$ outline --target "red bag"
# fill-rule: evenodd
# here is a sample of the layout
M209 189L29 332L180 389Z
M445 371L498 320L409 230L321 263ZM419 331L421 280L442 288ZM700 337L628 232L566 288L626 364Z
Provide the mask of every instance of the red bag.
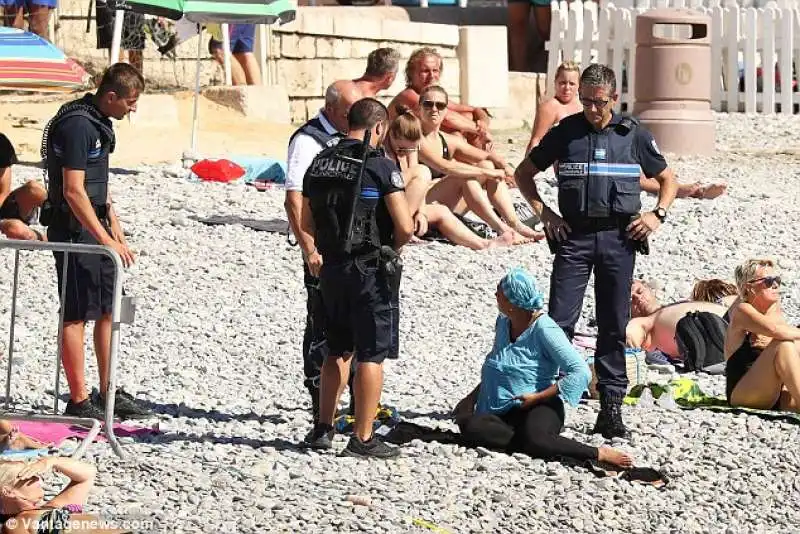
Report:
M204 181L222 182L227 183L239 179L246 173L245 169L230 160L225 159L213 160L205 159L195 163L191 168L192 172Z

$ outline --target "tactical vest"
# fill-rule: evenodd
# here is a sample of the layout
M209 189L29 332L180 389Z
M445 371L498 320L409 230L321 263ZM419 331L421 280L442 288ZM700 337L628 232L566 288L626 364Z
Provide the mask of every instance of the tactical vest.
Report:
M305 178L310 185L311 194L309 199L316 231L315 244L323 258L330 257L346 257L347 247L349 241L352 255L359 255L380 249L381 243L376 214L380 199L379 192L362 186L356 191L361 164L364 157L361 144L348 144L328 147L318 154L310 165ZM352 234L347 236L350 214L354 212ZM378 157L378 151L370 150L366 158Z
M326 148L334 145L344 136L338 132L329 135L319 117L314 117L308 121L292 134L289 140L289 145L296 136L302 133L312 137L321 147Z
M558 199L559 209L564 219L575 221L586 218L602 218L632 216L641 210L641 191L639 179L641 170L635 147L637 120L631 117L615 118L603 131L596 131L587 125L585 135L569 135L564 157L559 159L556 171L558 182ZM571 123L564 123L565 127L572 127ZM582 116L572 120L585 120Z
M115 136L112 128L105 122L107 118L91 103L92 94L87 94L83 98L64 104L45 127L42 140L41 154L44 164L45 181L48 191L48 198L41 211L52 210L53 222L57 223L57 219L64 219L70 212L69 207L63 196L63 169L59 151L53 144L52 134L65 119L77 116L86 117L98 131L101 145L90 149L84 185L90 201L97 212L106 206L108 187L108 160L115 147ZM96 165L105 161L105 171L96 172Z

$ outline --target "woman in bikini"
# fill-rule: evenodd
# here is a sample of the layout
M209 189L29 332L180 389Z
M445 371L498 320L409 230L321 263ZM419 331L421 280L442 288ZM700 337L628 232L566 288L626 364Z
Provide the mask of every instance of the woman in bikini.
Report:
M800 412L800 354L798 347L800 328L793 327L785 321L779 306L781 278L775 274L773 261L766 259L749 259L735 269L735 276L739 297L729 310L729 325L725 340L726 376L726 394L730 405L759 409L770 409Z
M56 534L62 532L104 534L131 532L127 530L101 528L82 528L81 522L101 523L97 516L83 513L83 508L93 484L96 473L95 467L90 464L69 458L49 456L32 462L14 461L0 462L0 516L5 534ZM70 479L69 484L57 495L49 501L44 501L44 493L41 483L41 477L51 472L60 474ZM79 527L66 529L66 525Z
M525 151L525 155L529 153L541 140L548 131L566 117L584 111L578 95L580 76L580 66L572 61L566 61L558 66L555 77L555 93L554 97L539 104L533 122L531 136ZM726 184L712 184L704 185L697 182L689 184L679 184L677 198L688 198L712 199L724 194L727 188ZM640 174L640 185L643 191L652 194L658 194L660 186L656 179L647 177Z
M507 183L513 183L513 170L496 152L486 152L472 146L462 138L442 132L440 128L447 112L448 96L445 90L439 86L429 86L421 92L417 113L422 125L423 136L419 153L419 160L431 170L433 183L426 196L426 202L442 204L455 213L462 214L471 210L499 235L509 234L516 245L543 238L544 234L535 231L521 222L515 211Z
M396 162L403 174L407 200L414 219L416 237L420 238L426 234L430 228L435 228L446 238L453 243L476 250L513 245L513 237L511 233L504 234L495 239L485 239L480 237L463 224L446 206L439 204L431 204L424 202L427 192L431 185L431 177L430 170L419 163L418 156L419 148L422 137L422 127L418 118L407 107L401 106L397 109L397 117L392 121L384 143L386 156Z

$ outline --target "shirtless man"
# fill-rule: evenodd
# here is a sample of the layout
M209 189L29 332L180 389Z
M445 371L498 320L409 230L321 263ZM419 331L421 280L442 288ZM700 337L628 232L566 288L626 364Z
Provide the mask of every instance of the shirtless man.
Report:
M428 47L424 47L415 51L408 60L405 71L407 87L396 96L389 105L390 120L394 120L399 106L414 110L419 108L419 95L424 88L431 85L438 85L443 67L443 59L435 49ZM487 151L491 151L492 138L489 132L490 118L486 110L459 103L449 102L447 108L449 112L442 126L442 130L446 132L460 135L466 138L470 144Z
M389 89L394 82L399 68L400 55L398 51L392 48L378 48L370 53L367 59L367 66L364 74L359 78L353 80L354 85L364 98L369 97L375 97L381 91Z
M643 349L649 352L659 350L666 355L675 360L682 359L675 339L677 323L690 312L708 312L723 317L727 310L725 306L715 303L696 301L687 301L661 306L648 286L642 282L637 280L632 285L632 317L626 328L626 344L630 347Z
M47 193L44 187L33 179L12 191L12 175L11 166L17 163L17 156L12 144L5 135L0 134L0 234L10 239L47 241L44 235L28 226L33 218L35 209L40 207L46 199Z
M572 61L566 61L560 65L556 71L555 80L555 94L553 98L546 100L538 105L532 128L531 137L526 148L526 154L530 152L540 141L549 130L560 122L563 118L583 111L583 107L577 95L580 75L580 66ZM698 182L679 184L677 198L685 198L712 199L724 194L727 188L727 184L713 184L703 185ZM642 190L650 194L658 195L660 189L659 182L653 178L648 178L640 174L640 185Z

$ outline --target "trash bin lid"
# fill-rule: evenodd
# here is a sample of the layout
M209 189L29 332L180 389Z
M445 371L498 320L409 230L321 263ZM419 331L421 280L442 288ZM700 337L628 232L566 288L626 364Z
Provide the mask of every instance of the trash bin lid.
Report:
M670 8L657 8L636 15L636 45L675 44L711 44L711 16L697 10Z

